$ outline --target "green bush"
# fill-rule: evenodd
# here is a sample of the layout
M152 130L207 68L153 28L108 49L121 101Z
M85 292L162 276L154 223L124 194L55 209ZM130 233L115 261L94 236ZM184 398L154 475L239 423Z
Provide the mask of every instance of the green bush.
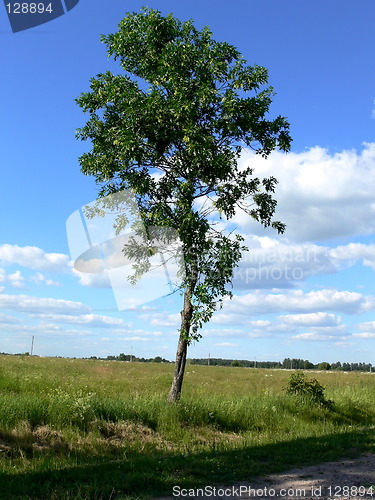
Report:
M326 362L322 362L318 365L317 369L322 371L326 371L331 370L331 366L330 363Z
M328 409L333 409L334 405L333 401L325 398L324 392L324 388L315 378L310 380L306 379L304 372L300 371L295 371L289 378L288 386L286 392L289 394L300 396L303 400L307 400L315 404Z
M243 365L240 361L236 360L232 362L231 365L233 367L243 367Z

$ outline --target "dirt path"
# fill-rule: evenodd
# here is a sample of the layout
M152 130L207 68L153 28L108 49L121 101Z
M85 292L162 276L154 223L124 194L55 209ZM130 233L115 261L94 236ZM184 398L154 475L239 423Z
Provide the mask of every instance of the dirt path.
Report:
M157 500L193 499L200 500L214 499L229 500L251 500L283 498L290 500L302 499L307 500L355 500L375 500L375 454L367 454L358 458L346 459L335 462L329 462L318 465L298 468L279 474L274 474L248 482L239 483L233 486L214 487L207 484L208 489L184 490L174 489L175 496L165 497Z

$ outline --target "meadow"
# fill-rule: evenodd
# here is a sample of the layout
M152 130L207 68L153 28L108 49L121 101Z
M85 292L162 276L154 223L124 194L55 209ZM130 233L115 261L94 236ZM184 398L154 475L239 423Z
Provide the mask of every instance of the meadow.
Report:
M170 406L166 401L174 367L170 364L30 357L26 356L0 356L0 499L128 500L143 499L172 494L173 485L187 488L218 484L229 484L300 465L316 463L375 450L375 379L372 373L319 372L306 374L308 378L316 378L325 388L325 396L334 402L333 408L324 408L311 401L286 393L290 371L247 368L187 365L181 401Z

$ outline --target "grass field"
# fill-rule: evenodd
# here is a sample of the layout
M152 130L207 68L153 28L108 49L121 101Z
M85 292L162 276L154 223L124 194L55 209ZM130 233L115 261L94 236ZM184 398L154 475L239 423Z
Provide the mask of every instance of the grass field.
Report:
M174 485L186 488L217 484L226 484L285 469L297 465L315 463L361 452L375 450L375 374L334 372L308 373L308 377L315 377L326 389L326 397L334 401L334 409L326 409L286 393L290 371L187 365L182 399L175 405L167 405L166 400L174 366L166 364L8 356L0 356L0 499L123 500L171 495Z

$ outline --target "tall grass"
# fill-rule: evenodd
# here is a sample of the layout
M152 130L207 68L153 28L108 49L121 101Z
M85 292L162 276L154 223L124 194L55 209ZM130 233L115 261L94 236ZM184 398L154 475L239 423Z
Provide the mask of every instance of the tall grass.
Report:
M172 406L165 401L174 368L170 365L26 357L0 356L0 465L10 479L15 473L25 475L72 468L107 463L120 460L125 468L135 464L127 473L133 482L131 489L110 498L133 498L129 491L139 494L160 490L160 474L165 475L163 487L170 481L198 481L203 469L212 479L223 479L223 459L226 472L233 480L245 472L228 458L231 453L262 455L262 464L270 469L321 456L344 453L349 441L360 449L369 449L373 442L371 430L375 422L375 380L371 374L313 373L325 388L327 397L335 402L334 410L322 408L287 394L289 371L222 367L188 366L182 399ZM77 479L74 489L77 498L106 498L109 483L82 488L87 492L81 495L82 484ZM134 468L148 470L148 461L155 470L150 480L154 487L146 486ZM206 453L200 469L194 468L186 457L196 457ZM267 452L270 446L290 446L289 452ZM301 453L301 441L310 443L310 453ZM116 468L112 468L110 478L117 484ZM252 460L252 470L254 474L259 473L256 461ZM51 485L48 495L57 494L56 486ZM180 460L184 463L183 472L175 467ZM74 498L64 490L59 498ZM17 498L12 482L13 493L8 498Z
M297 403L296 399L285 392L290 372L276 370L191 366L187 369L183 397L177 405L166 404L166 395L172 374L172 366L168 365L44 358L14 357L0 357L0 427L8 429L25 420L34 428L39 425L48 425L60 428L76 426L84 431L92 421L101 420L110 422L129 421L139 422L155 430L168 429L176 425L188 427L207 426L223 431L238 432L253 430L284 430L298 419L315 421L370 424L375 418L375 386L372 374L318 373L314 374L326 388L327 397L335 402L335 413Z

